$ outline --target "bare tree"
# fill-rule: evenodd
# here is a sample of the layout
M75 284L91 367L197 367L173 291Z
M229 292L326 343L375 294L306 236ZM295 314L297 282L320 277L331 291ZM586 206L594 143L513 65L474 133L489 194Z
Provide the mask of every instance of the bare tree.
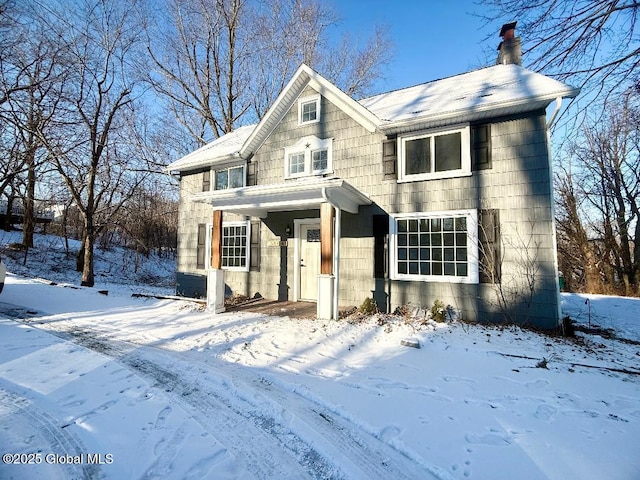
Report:
M563 168L556 174L555 187L558 208L557 215L558 260L560 269L563 273L565 281L565 288L570 291L581 290L591 293L603 293L603 288L601 276L594 244L590 241L581 210L581 206L584 201L584 196L580 193L569 162L569 168Z
M640 132L638 128L640 116L637 92L630 91L617 101L606 105L607 116L588 119L582 133L582 140L573 144L569 152L572 163L578 167L578 179L573 183L575 206L571 206L572 198L568 195L562 195L561 199L577 212L559 220L561 231L579 233L580 227L589 237L587 241L582 235L568 237L574 250L586 249L579 244L588 242L588 248L597 262L598 275L611 291L631 295L640 294L640 249L636 248L640 241ZM587 263L588 268L594 268L595 261ZM577 227L577 216L583 226ZM565 223L570 218L574 225ZM584 255L588 261L588 251ZM565 176L565 184L569 181Z
M362 45L350 38L332 46L328 40L329 29L337 22L337 16L325 3L314 0L274 0L266 3L256 0L191 0L185 1L167 0L167 8L159 13L156 22L148 22L148 48L152 64L144 67L149 74L149 80L156 92L166 99L179 122L199 144L228 132L240 124L260 120L298 66L303 62L318 70L348 93L355 96L367 93L392 55L391 43L384 29L377 29L371 38ZM169 18L160 16L165 10Z
M523 44L523 60L525 64L535 70L554 75L560 79L584 87L583 91L599 96L604 100L610 95L632 85L637 86L639 81L640 49L637 23L640 3L633 0L542 0L535 2L524 0L478 0L484 11L479 15L492 25L517 20L519 29L525 37Z
M78 257L78 265L82 271L82 285L94 286L94 247L97 236L108 222L108 218L118 210L142 180L131 167L129 163L131 153L127 148L130 132L126 130L128 120L135 117L135 83L130 74L139 39L139 29L133 17L134 2L79 1L72 5L59 5L59 11L53 5L42 20L48 28L52 29L67 48L68 75L63 80L64 88L61 102L57 110L57 133L41 132L40 138L46 146L52 161L67 187L84 222L81 250Z

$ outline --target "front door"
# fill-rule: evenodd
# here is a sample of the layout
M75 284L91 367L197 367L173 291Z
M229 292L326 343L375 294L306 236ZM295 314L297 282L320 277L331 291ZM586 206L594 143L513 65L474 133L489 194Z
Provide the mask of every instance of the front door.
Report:
M321 254L320 245L320 224L304 224L300 226L300 256L299 260L300 270L300 299L303 300L317 301L318 276L320 272L320 258Z

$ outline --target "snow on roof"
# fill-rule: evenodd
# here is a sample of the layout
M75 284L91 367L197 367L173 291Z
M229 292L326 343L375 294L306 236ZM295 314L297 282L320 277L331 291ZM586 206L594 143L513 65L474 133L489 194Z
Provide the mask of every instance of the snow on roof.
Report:
M559 97L574 97L579 91L558 81L516 65L508 65L497 65L403 89L381 94L360 100L361 104L367 108L386 124L403 123L434 116L455 116L464 112L493 109L500 106L526 103L531 100L544 100L550 102Z
M238 153L240 149L257 125L253 124L238 128L201 147L167 166L166 171L178 171L187 170L191 168L210 165L218 161L226 159Z
M379 125L387 134L393 130L404 131L460 121L470 121L489 116L506 115L543 108L557 98L574 98L580 90L517 65L509 64L493 66L362 99L358 103L379 119ZM167 167L167 171L184 171L223 162L240 155L242 148L252 141L257 124L238 128L178 160ZM294 89L303 87L288 85L280 96ZM322 78L306 67L301 73L309 71L318 77ZM303 80L307 83L311 81L308 73Z

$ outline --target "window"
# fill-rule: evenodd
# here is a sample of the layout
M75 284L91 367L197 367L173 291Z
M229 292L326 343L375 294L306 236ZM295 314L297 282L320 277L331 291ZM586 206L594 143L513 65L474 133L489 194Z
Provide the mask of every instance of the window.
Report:
M245 185L244 178L245 180L244 166L242 165L221 169L215 170L215 190L220 190L244 187Z
M309 124L318 122L320 119L320 112L321 98L319 94L312 96L301 98L298 103L298 121L299 125Z
M392 239L391 266L392 278L402 280L417 280L439 282L478 283L477 234L477 212L473 210L462 210L460 211L404 214L391 217L390 224Z
M247 271L249 267L249 253L250 249L248 233L249 233L249 222L225 222L222 227L223 231L222 240L222 268L232 270L240 270Z
M410 136L400 137L400 169L400 181L413 181L455 177L471 174L470 164L469 127L464 126L455 129L432 131Z
M300 139L297 143L290 147L285 148L285 178L291 178L332 173L332 143L333 139L320 139L314 136L308 136Z
M200 224L199 223L197 233L196 261L196 269L205 269L206 265L206 255L207 247L206 243L207 235L207 224Z
M295 153L290 155L289 160L289 173L291 176L299 174L304 174L305 168L305 156L304 151L300 153Z
M312 152L312 169L314 172L327 170L327 165L328 151L325 149Z
M207 170L203 172L203 174L202 191L205 192L210 190L211 176L211 170Z

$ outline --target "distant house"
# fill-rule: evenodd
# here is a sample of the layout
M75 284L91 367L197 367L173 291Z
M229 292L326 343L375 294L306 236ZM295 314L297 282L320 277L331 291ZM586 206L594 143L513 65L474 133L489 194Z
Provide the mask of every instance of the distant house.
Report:
M337 318L338 305L359 305L370 296L384 312L406 304L430 306L438 299L467 320L500 321L506 318L551 329L559 325L559 297L548 123L555 115L550 103L559 109L563 98L574 98L579 90L519 66L519 40L509 27L503 34L498 65L356 101L310 68L302 64L258 125L241 127L167 166L180 180L177 293L186 296L207 296L217 311L222 310L225 291L252 296L257 292L267 299L317 302L319 318Z

